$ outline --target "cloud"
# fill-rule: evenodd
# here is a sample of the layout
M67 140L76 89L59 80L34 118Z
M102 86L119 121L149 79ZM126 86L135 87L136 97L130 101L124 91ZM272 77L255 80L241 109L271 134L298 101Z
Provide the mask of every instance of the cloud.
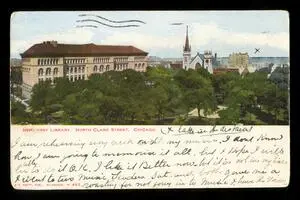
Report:
M289 34L285 32L277 33L271 33L265 34L259 33L237 32L225 29L221 27L214 23L210 23L206 24L191 24L189 32L190 37L190 41L192 48L196 46L206 46L212 43L218 42L219 46L228 47L237 46L235 47L243 46L243 47L247 46L251 47L254 45L258 47L267 46L283 51L288 52L289 50ZM170 33L169 37L162 36L149 34L144 34L136 32L117 32L105 38L101 43L108 44L115 44L134 45L145 50L157 48L165 48L176 49L180 52L184 44L185 35L178 35L174 35Z
M91 42L94 35L94 34L95 33L90 30L86 29L75 28L73 28L66 31L55 33L48 34L44 35L38 35L33 38L34 39L26 40L11 40L10 49L11 56L15 57L21 53L22 53L33 45L37 43L40 43L44 41L56 40L60 43L69 43L76 44L87 43Z

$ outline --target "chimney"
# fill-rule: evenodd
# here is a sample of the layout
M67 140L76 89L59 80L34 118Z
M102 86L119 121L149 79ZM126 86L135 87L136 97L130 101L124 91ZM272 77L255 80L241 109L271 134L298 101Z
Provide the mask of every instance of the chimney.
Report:
M52 41L50 42L52 46L57 47L57 41Z

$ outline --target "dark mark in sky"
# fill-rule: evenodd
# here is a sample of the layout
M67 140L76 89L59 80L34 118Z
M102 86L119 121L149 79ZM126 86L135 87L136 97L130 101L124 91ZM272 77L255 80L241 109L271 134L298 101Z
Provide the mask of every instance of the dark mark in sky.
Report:
M86 19L82 20L78 20L75 22L95 22L100 24L106 26L114 28L118 28L133 27L139 27L139 25L122 25L118 26L106 24L97 20L89 19Z
M184 23L172 23L169 25L182 25Z
M107 21L109 22L116 23L123 23L134 22L146 24L144 21L138 20L129 20L117 21L108 19L98 15L92 14L81 14L79 15L80 17L85 16L94 16Z
M98 28L98 26L92 25L79 25L75 27L78 28L89 27L94 28Z

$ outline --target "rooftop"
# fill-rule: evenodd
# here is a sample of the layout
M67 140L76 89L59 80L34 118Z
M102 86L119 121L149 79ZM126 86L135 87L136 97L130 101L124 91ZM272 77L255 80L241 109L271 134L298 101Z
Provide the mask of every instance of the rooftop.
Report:
M148 52L143 51L133 46L108 45L97 45L92 43L86 44L61 44L54 41L47 41L45 42L36 44L32 46L27 50L24 53L20 54L22 58L27 57L40 57L45 56L49 57L64 56L72 56L76 57L77 56L147 56Z

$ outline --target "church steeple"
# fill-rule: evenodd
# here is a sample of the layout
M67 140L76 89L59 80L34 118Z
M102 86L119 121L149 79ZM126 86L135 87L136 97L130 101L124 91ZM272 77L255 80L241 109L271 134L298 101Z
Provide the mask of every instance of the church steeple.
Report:
M185 52L190 52L191 50L191 46L189 44L188 30L188 26L187 25L186 33L186 37L184 49Z
M186 36L185 45L183 47L183 69L187 69L186 70L190 68L191 56L191 47L189 43L188 30L188 25L186 31Z

